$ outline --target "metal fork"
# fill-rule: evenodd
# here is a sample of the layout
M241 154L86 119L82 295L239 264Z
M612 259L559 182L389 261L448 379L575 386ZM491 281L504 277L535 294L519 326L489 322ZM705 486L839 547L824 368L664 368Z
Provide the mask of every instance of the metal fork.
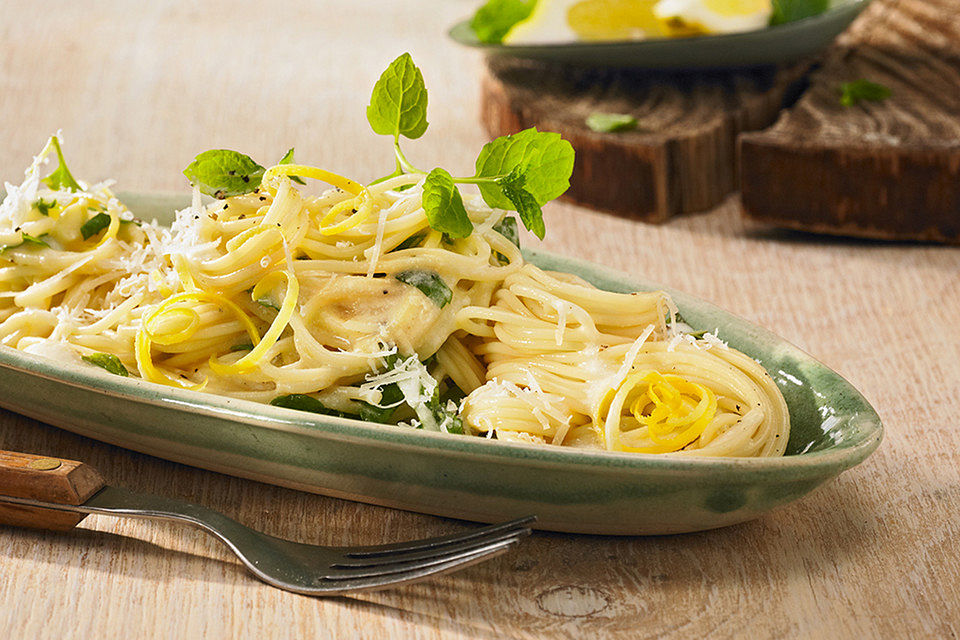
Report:
M535 518L531 516L454 535L379 546L347 547L328 547L292 542L252 530L216 511L194 504L103 485L101 479L94 493L85 499L81 471L88 470L96 474L89 466L74 462L0 451L0 522L57 529L70 528L83 518L71 514L95 514L185 522L207 531L226 544L258 578L281 589L309 595L336 595L409 583L471 565L503 553L529 533ZM52 488L49 481L57 471L77 497L53 503ZM18 466L9 459L12 454L27 463ZM36 477L39 473L46 484L46 492Z

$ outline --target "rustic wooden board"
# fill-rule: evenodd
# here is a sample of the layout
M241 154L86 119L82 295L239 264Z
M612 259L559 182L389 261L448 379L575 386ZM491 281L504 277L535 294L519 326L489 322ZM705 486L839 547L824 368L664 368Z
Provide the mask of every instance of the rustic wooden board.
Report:
M877 0L828 55L822 68L811 75L811 84L800 100L766 131L745 134L741 140L742 203L745 214L750 218L786 227L833 234L960 243L960 0ZM863 102L848 108L839 103L840 84L862 78L881 83L892 90L892 96L883 102Z
M767 69L742 72L675 73L587 69L538 62L490 58L482 85L481 120L492 137L512 133L531 126L558 132L572 143L578 155L566 200L651 222L661 222L677 214L702 211L715 206L736 187L736 140L739 133L765 127L774 121L786 96L808 67L807 63L784 69ZM639 120L637 130L613 133L597 133L586 127L585 118L596 111L631 114Z

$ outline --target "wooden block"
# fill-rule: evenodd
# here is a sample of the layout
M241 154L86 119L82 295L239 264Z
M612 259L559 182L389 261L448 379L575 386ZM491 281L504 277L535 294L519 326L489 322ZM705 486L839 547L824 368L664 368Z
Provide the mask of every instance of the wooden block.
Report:
M810 65L802 64L786 69L767 69L739 72L670 73L631 70L591 69L529 61L489 58L482 88L481 120L491 136L510 134L531 126L558 132L573 144L577 155L571 186L564 198L590 207L653 222L663 221L674 215L705 210L716 205L737 186L736 138L740 132L766 127L774 121L785 99ZM614 133L597 133L585 126L586 117L595 111L632 114L639 122L637 130Z
M960 0L874 0L873 4L841 39L825 60L823 67L812 75L810 86L799 101L768 130L744 135L741 140L741 171L743 211L748 217L779 226L833 234L960 243ZM863 102L848 108L839 103L841 83L864 78L891 88L891 98L881 102Z
M103 478L91 467L79 462L0 450L0 496L8 496L61 504L78 505L83 503L104 486ZM61 530L68 530L85 518L83 514L37 508L3 502L0 497L0 524Z

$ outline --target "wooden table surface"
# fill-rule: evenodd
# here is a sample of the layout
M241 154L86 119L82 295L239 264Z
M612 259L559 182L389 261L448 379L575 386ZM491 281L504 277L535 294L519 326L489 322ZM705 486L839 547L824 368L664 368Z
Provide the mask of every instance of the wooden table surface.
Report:
M323 600L278 591L256 581L210 538L176 526L90 516L73 534L0 529L0 635L9 638L80 638L617 637L939 637L960 637L960 248L854 241L772 231L740 221L735 198L715 210L654 227L557 203L547 206L548 234L544 246L681 288L772 329L841 372L875 404L886 426L886 440L870 459L800 501L753 522L707 533L627 539L538 533L509 555L449 576L391 591ZM476 107L481 58L448 42L443 30L474 8L472 1L348 2L293 1L272 6L247 2L155 3L3 0L0 35L0 179L14 182L50 133L62 128L73 173L90 178L115 177L123 190L185 189L180 171L198 151L213 147L237 148L267 162L295 144L298 158L367 180L392 168L389 140L370 133L364 115L370 89L386 63L403 51L411 51L430 87L429 131L407 149L414 163L468 172L483 141ZM0 448L82 459L98 467L110 483L199 502L275 535L316 543L370 543L463 530L465 523L331 499L207 472L109 446L16 415L0 412Z

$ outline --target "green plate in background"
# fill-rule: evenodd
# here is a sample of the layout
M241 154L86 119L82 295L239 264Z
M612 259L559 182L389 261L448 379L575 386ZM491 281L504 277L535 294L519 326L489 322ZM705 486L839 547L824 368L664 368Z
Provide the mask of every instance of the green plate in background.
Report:
M614 42L575 42L551 44L519 45L485 44L478 40L465 19L450 30L449 35L459 43L480 49L491 55L591 66L624 67L656 69L689 69L773 65L793 62L816 53L831 43L867 5L870 0L834 0L831 7L822 14L793 22L742 33Z
M425 513L488 522L535 514L538 528L577 533L612 534L664 534L708 529L743 522L797 499L869 456L883 437L879 417L863 396L839 375L776 335L692 296L670 290L685 319L694 327L719 328L719 337L760 361L777 383L788 404L792 425L786 456L775 458L707 458L621 453L508 443L331 417L166 386L110 374L94 366L64 363L0 346L0 406L95 439L189 465L302 490ZM657 284L633 280L587 262L526 250L527 259L545 269L573 272L601 288L620 292L661 289ZM138 217L170 223L174 209L186 206L188 197L151 194L119 194Z

